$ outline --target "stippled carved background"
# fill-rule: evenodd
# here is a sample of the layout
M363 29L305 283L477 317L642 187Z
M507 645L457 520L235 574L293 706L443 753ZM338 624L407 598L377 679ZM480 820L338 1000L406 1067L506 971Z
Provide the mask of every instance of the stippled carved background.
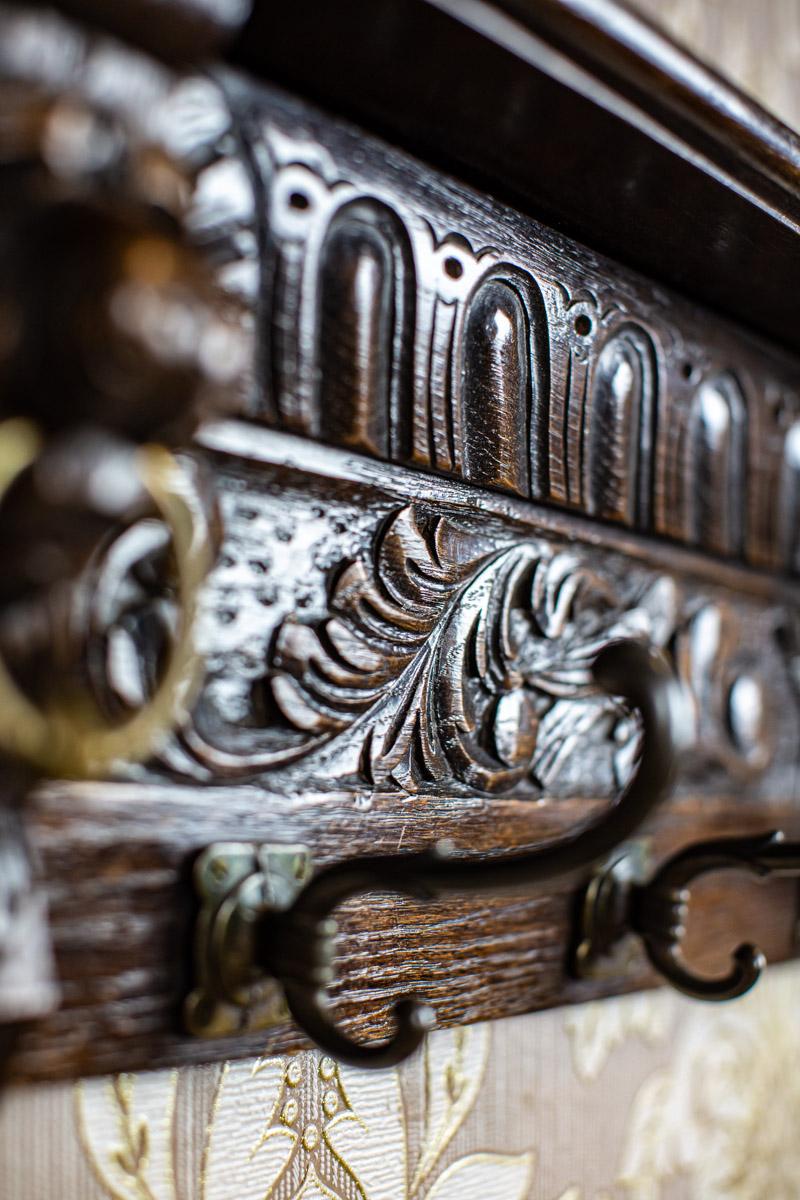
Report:
M600 646L619 636L643 637L666 652L683 683L695 726L695 748L681 775L684 788L748 787L750 796L784 798L793 789L797 719L791 592L737 568L723 569L696 554L677 561L653 542L621 543L609 532L565 524L493 495L447 483L419 486L414 475L229 421L204 432L225 532L216 565L204 590L196 640L207 670L206 687L191 719L163 749L157 772L209 783L270 778L293 792L315 786L451 795L578 796L610 794L626 778L637 743L637 727L618 703L597 693L590 666ZM152 687L154 628L168 638L175 611L159 572L136 563L122 575L112 555L94 593L107 638L105 680L110 703L135 705Z

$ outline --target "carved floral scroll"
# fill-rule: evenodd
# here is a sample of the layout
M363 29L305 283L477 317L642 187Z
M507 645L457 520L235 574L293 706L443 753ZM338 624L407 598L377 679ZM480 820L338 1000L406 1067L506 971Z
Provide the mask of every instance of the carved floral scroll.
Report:
M525 796L611 793L626 778L638 745L638 726L622 704L596 692L589 667L601 647L617 637L639 636L667 651L684 683L697 730L698 760L744 780L764 772L773 758L775 698L762 669L741 647L744 625L737 605L701 594L668 575L638 568L632 583L582 548L507 529L503 534L419 501L393 507L373 523L373 533L351 557L324 539L319 551L327 565L316 591L303 595L293 583L287 612L277 620L258 604L249 618L247 594L228 592L208 635L213 645L240 620L261 629L262 660L247 647L254 666L233 725L215 709L211 679L191 721L161 756L165 767L180 774L243 778L288 772L301 763L303 776L371 789ZM173 626L170 596L156 587L165 547L150 523L112 557L111 579L101 577L94 596L109 626L98 684L117 706L143 703L157 675L159 654ZM214 677L237 686L236 661L222 657ZM125 553L132 576L123 584Z

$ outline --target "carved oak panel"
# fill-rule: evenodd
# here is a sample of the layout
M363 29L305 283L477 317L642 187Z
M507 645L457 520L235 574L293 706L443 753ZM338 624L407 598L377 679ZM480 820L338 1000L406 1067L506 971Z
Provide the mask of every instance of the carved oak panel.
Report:
M29 809L31 838L50 881L52 932L65 994L63 1008L21 1040L13 1070L30 1078L231 1056L302 1044L288 1022L269 1032L199 1043L182 1032L178 1014L188 986L193 911L187 876L193 857L212 841L246 839L306 843L319 866L351 854L418 850L446 837L463 853L505 852L545 841L606 802L630 769L638 732L628 713L590 688L586 665L599 645L621 631L641 632L666 649L683 682L697 737L676 795L645 832L656 860L703 835L796 826L797 645L792 623L794 589L766 575L453 481L438 479L231 420L204 429L199 446L216 482L225 535L203 598L198 640L209 670L200 703L190 720L147 767L127 768L127 781L43 787ZM435 1004L440 1024L478 1020L653 983L643 966L625 980L575 982L565 965L576 882L565 880L531 899L425 905L376 896L342 910L341 977L334 1005L349 1031L365 1038L387 1032L387 1006L410 988ZM121 570L99 572L95 596L108 621L107 652L95 671L98 693L109 705L136 705L148 693L150 650L170 629L169 568L146 541ZM696 902L704 921L690 934L689 953L701 967L719 968L730 941L751 931L773 960L794 952L793 890L789 882L764 888L712 881Z
M417 851L446 839L467 856L539 845L612 799L633 768L640 734L631 712L593 688L589 666L601 646L621 635L639 635L665 650L681 683L694 736L674 799L646 830L656 858L705 835L795 825L800 663L796 573L800 562L800 377L795 359L567 238L287 95L220 70L216 78L150 79L148 110L180 168L181 218L208 265L228 329L212 329L207 378L236 384L232 419L205 424L185 455L207 507L217 561L200 594L194 636L205 674L197 702L146 765L121 765L110 782L42 784L27 809L29 837L47 880L63 1007L23 1036L12 1069L27 1079L247 1054L263 1048L264 1034L202 1045L187 1036L178 1013L191 981L191 862L214 840L304 842L317 866L367 852ZM641 965L626 980L575 982L565 966L577 883L567 878L539 896L427 907L379 898L343 912L344 971L334 1004L353 1032L383 1035L389 1001L412 990L434 1002L441 1024L475 1021L654 982ZM85 571L81 667L100 705L113 720L143 708L156 690L178 622L175 571L168 530L152 516L107 539ZM719 938L752 930L774 959L795 951L790 885L768 894L716 886L717 925L689 937L699 964L718 965ZM300 1042L287 1022L268 1036L273 1050ZM87 78L99 47L74 63Z
M682 682L695 725L696 755L684 764L684 787L713 793L723 780L775 798L791 795L798 730L792 621L793 590L761 576L641 540L623 543L609 529L565 519L482 492L388 468L230 421L204 430L224 532L217 563L204 590L196 640L206 666L206 686L190 720L167 744L146 773L211 784L264 779L290 793L329 788L518 797L609 795L624 782L637 748L637 725L617 702L596 693L589 668L600 647L616 637L638 635L666 650ZM154 647L168 639L172 618L168 593L131 585L155 550L151 533L121 569L121 555L110 555L93 594L106 622L107 653L97 673L99 693L116 706L142 703L152 685Z
M260 283L252 287L259 361L248 413L290 431L563 507L734 558L784 570L794 570L797 476L795 446L800 410L798 361L559 234L436 172L340 121L333 125L302 102L264 88L257 101L230 82L228 92L251 190L251 226L260 247Z

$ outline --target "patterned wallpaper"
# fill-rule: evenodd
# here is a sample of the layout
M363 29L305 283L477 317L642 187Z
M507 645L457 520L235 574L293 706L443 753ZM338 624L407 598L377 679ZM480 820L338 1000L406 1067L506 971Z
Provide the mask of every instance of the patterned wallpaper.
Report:
M0 1101L0 1196L6 1200L462 1200L797 1200L800 1189L800 964L773 969L749 997L724 1006L704 1006L663 991L434 1034L418 1058L398 1071L373 1073L346 1068L317 1053L278 1057L13 1090Z

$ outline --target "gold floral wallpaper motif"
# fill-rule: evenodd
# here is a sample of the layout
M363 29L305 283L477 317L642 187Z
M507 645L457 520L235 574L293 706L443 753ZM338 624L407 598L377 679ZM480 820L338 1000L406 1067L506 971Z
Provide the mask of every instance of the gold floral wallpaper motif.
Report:
M724 1006L704 1006L662 991L432 1035L421 1055L398 1070L374 1073L347 1068L318 1053L260 1059L7 1091L0 1102L0 1198L12 1200L682 1200L798 1200L800 1189L800 964L771 970L751 996Z
M397 1071L377 1073L351 1070L313 1052L291 1057L268 1057L227 1064L218 1072L201 1158L197 1200L477 1200L496 1194L507 1200L524 1200L531 1188L532 1154L475 1153L455 1158L440 1170L444 1152L476 1102L486 1070L490 1039L488 1026L444 1032L427 1043L421 1061L423 1096L418 1122L410 1118L410 1104ZM170 1156L173 1139L171 1125L177 1077L175 1072L81 1083L75 1093L77 1127L82 1148L102 1189L114 1200L182 1200ZM416 1136L412 1154L409 1144L413 1125Z

